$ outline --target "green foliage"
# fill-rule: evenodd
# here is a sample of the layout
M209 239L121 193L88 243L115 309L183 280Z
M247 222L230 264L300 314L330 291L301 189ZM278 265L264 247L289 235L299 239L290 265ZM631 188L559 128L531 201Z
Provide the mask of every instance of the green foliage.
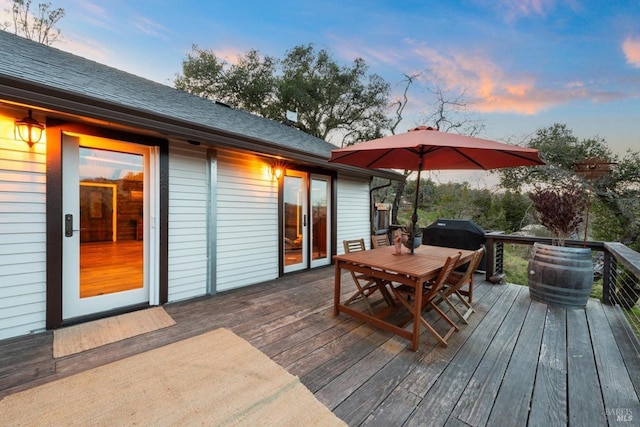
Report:
M528 196L516 191L507 191L497 197L501 198L495 202L501 205L504 211L505 227L501 229L507 233L510 233L521 230L523 226L532 222L532 215L531 213L532 203Z
M474 189L467 183L450 183L437 185L431 179L422 179L420 185L418 202L419 224L424 227L439 218L472 220L487 230L499 230L508 233L519 230L534 221L530 212L531 202L527 196L516 192L494 193L487 189ZM413 208L416 184L416 180L407 180L399 209L397 222L401 224L408 223ZM390 202L394 199L393 186L384 186L382 180L374 182L378 190L374 192L374 202Z
M596 199L592 204L591 209L591 233L592 238L596 240L607 241L621 241L624 231L614 212L609 209L607 205Z
M510 283L526 286L528 286L528 261L530 252L530 248L525 245L504 244L503 271L505 275L505 280Z
M603 293L603 282L602 278L598 278L600 279L595 280L590 294L590 298L593 298L602 301Z
M286 52L284 59L260 55L257 50L250 50L233 65L217 57L213 51L200 49L196 45L183 62L183 74L176 76L174 83L176 88L211 99L216 99L241 109L278 121L284 121L286 110L297 112L297 123L292 124L310 134L325 140L339 140L342 146L382 136L383 129L388 129L389 123L386 113L390 89L389 84L376 74L368 74L368 66L360 57L348 66L339 65L324 49L317 50L310 44L305 46L297 46Z
M635 306L629 310L623 311L636 336L640 340L640 307Z
M536 135L527 142L526 147L538 149L541 158L546 164L542 166L509 168L499 170L500 184L503 188L517 190L524 186L536 183L552 183L564 180L568 177L574 177L574 163L582 159L597 157L615 161L615 157L602 139L591 139L579 140L566 125L556 123L549 127L537 130Z
M499 170L501 187L516 190L536 184L549 184L572 179L581 179L585 187L589 187L593 202L598 201L606 208L608 221L613 230L623 231L618 240L631 246L640 241L640 223L637 219L640 212L639 202L640 196L640 152L628 151L622 158L612 153L602 138L593 138L580 140L563 124L555 124L547 128L539 129L536 133L525 145L540 150L540 156L547 164L543 166L503 169ZM609 174L591 179L586 176L579 176L574 172L575 163L592 158L598 158L615 164ZM597 233L603 232L601 227Z
M530 256L530 251L531 247L527 245L505 244L504 249L503 269L505 276L505 280L509 283L515 284L523 286L528 286L528 264ZM603 293L603 286L601 278L594 282L590 297L601 301Z
M176 88L192 93L197 94L203 98L214 99L218 95L220 100L225 100L225 85L223 79L224 70L230 65L225 61L217 58L212 51L199 49L197 45L192 45L192 51L183 62L183 75L177 76L174 82Z

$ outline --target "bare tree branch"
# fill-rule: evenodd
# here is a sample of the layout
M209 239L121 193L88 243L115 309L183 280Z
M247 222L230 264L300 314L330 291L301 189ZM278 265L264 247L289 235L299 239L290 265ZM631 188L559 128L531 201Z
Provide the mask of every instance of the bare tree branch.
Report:
M15 34L46 45L51 45L61 37L60 30L54 27L65 16L65 10L61 8L51 9L51 3L42 3L38 4L37 11L31 11L32 0L13 0L12 8L5 10L12 15L12 23L6 22L0 27L5 30L13 26L13 31Z

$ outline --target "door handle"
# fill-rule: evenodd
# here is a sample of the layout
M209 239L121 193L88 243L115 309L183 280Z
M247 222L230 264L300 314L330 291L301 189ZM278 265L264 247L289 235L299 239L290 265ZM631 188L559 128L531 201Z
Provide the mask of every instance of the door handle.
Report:
M65 237L72 237L74 232L73 227L73 215L71 214L66 214L65 217Z
M303 216L303 227L306 227L307 225L307 216L305 213Z

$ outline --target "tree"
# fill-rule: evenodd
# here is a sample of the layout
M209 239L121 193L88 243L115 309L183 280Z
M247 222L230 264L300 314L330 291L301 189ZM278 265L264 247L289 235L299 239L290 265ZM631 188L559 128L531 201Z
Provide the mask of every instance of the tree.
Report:
M37 11L31 12L32 0L13 0L13 6L6 11L12 15L12 22L7 22L3 24L2 29L6 30L12 27L15 34L46 45L52 45L60 36L60 29L54 27L65 16L65 10L61 8L53 9L51 3L42 3L38 4Z
M451 132L471 136L476 136L484 130L484 125L480 120L473 118L468 115L468 111L470 104L466 99L467 88L463 89L461 93L456 94L452 94L437 83L434 89L427 89L435 98L432 110L426 113L422 119L423 123L430 123L437 129L444 132Z
M383 78L375 74L367 75L368 67L363 59L357 57L351 66L339 66L325 50L315 51L312 45L294 47L288 52L282 63L282 75L279 81L279 92L277 97L281 111L292 110L298 113L299 127L306 132L325 140L340 140L343 147L354 143L382 136L382 131L388 127L386 112L388 103L389 85Z
M183 75L177 76L174 82L176 88L195 94L207 99L218 100L265 117L270 117L272 102L266 102L276 91L276 82L275 75L277 59L266 56L262 58L257 50L250 50L244 56L239 58L237 64L231 64L224 60L217 57L213 51L201 49L196 45L192 45L192 51L183 62Z
M401 83L404 85L402 92L401 98L395 100L390 106L393 111L393 116L389 121L389 130L392 135L395 135L396 130L403 119L403 113L409 101L408 93L411 87L420 76L423 73L411 74L413 75L404 74L404 78ZM403 173L405 180L401 181L395 181L393 184L394 199L392 205L392 223L398 224L398 216L400 203L401 203L405 193L406 179L413 172L410 170L405 170Z
M422 114L422 122L433 126L440 131L458 133L471 136L476 135L482 131L484 126L480 121L470 117L467 112L471 104L466 99L466 89L458 94L452 94L443 88L436 81L434 89L427 89L433 98L430 109ZM410 74L405 74L401 83L405 85L401 98L395 101L391 106L395 110L393 116L390 120L391 126L390 130L393 135L397 127L403 119L404 109L409 101L408 91L412 86L424 73ZM405 181L398 181L394 184L395 196L392 212L392 222L397 223L398 210L405 191ZM407 177L413 172L405 169L403 176Z
M191 53L183 62L183 74L175 77L175 87L206 98L219 100L241 109L278 121L284 121L287 110L297 112L297 121L294 125L304 131L319 138L344 146L356 142L381 136L383 130L389 127L386 112L388 103L389 85L377 74L368 74L368 67L363 59L358 58L349 66L341 66L324 50L317 50L311 44L304 46L297 46L287 52L282 60L268 56L262 56L257 50L250 50L233 65L217 57L213 51L200 49L194 45Z
M533 167L504 169L499 171L500 177L500 185L504 188L517 190L538 183L552 184L558 182L582 179L585 187L591 187L592 194L601 204L598 209L607 209L607 218L615 218L618 222L616 229L625 230L620 242L631 244L640 240L640 225L637 219L640 212L638 201L640 194L640 153L629 150L622 158L611 151L602 138L592 138L579 140L566 125L557 123L549 127L540 129L536 133L525 145L540 150L540 156L546 165ZM592 180L591 185L585 182L585 178L576 175L574 164L584 159L599 158L615 164L611 173ZM601 214L606 215L600 210Z
M531 205L530 199L526 196L517 191L507 191L497 196L501 199L498 202L501 206L504 212L504 231L507 233L511 233L522 229L524 226L529 224L528 217L532 215L529 212Z

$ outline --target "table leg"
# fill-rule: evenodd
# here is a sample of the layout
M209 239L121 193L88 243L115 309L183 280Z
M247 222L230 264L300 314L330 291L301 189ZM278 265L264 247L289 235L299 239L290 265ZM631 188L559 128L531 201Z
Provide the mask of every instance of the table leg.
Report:
M413 319L412 350L417 351L418 349L420 336L421 324L420 317L421 319L422 305L422 284L419 280L415 284L415 301Z
M334 288L334 316L336 316L340 313L338 307L340 303L341 285L341 265L340 261L336 261L335 267Z

